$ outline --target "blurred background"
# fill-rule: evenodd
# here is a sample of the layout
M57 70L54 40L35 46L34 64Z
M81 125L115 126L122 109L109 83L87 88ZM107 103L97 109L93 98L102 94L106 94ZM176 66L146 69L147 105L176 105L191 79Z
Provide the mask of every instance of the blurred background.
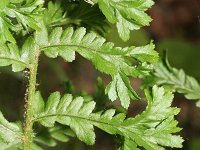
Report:
M131 32L131 39L127 42L123 42L119 37L115 26L111 25L110 31L106 36L107 40L113 42L118 46L127 46L134 45L139 46L147 44L152 38L156 44L156 50L160 52L167 49L169 60L172 66L179 68L183 68L187 74L194 76L200 82L200 0L155 0L156 4L147 12L152 16L153 20L150 27L143 28L142 30ZM41 57L38 75L38 90L41 91L44 98L48 97L50 93L57 91L66 92L84 96L89 99L91 98L88 94L98 98L99 105L103 107L115 107L119 105L118 102L112 104L108 103L104 103L106 96L102 97L98 97L102 92L103 84L106 85L110 81L110 77L102 74L96 71L92 64L81 57L77 55L76 60L71 63L67 63L60 59L50 59L44 56ZM0 109L9 121L23 120L24 100L27 83L26 72L14 74L11 72L11 68L5 67L0 68ZM186 100L183 95L176 94L173 106L181 107L181 111L177 118L179 122L179 126L183 128L180 134L185 138L184 150L200 150L200 109L195 106L195 101ZM94 147L87 146L74 138L70 139L68 143L59 143L57 147L47 149L64 150L68 149L73 150L112 150L116 147L115 143L117 138L114 138L101 131L97 130L97 141ZM145 109L145 102L134 102L128 111L129 116L134 116ZM139 87L141 82L142 81L133 79L133 86L139 94L141 91ZM103 83L100 80L96 81L99 76L103 79ZM124 111L126 110L120 109L118 111Z

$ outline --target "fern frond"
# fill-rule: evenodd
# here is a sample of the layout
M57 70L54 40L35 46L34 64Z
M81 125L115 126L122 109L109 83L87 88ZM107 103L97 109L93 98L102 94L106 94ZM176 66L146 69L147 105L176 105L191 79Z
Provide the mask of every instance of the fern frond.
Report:
M197 105L199 108L200 106L200 85L197 80L193 77L188 75L181 69L179 70L171 66L166 58L162 58L164 59L161 61L160 61L154 65L154 72L149 75L151 76L147 76L143 83L143 87L150 86L151 86L154 84L165 86L167 86L174 90L174 91L185 95L186 98L190 100L198 100Z
M144 12L151 7L154 3L152 0L106 0L95 0L90 2L95 3L97 3L102 11L104 15L105 15L109 22L118 24L117 25L118 31L121 38L125 41L127 41L129 38L130 30L137 30L144 26L148 26L152 19Z
M26 63L22 60L21 59L20 53L19 50L15 44L9 44L7 45L5 44L0 46L0 66L8 66L12 64L12 70L15 72L20 71L25 69Z
M110 42L106 43L104 38L100 37L94 33L86 33L86 28L79 28L76 30L70 27L63 31L60 27L54 29L48 37L47 31L43 30L43 32L36 32L36 40L46 55L53 58L59 56L63 57L65 61L72 62L75 58L75 51L87 59L91 61L98 70L112 76L115 83L110 83L114 85L119 88L112 88L112 92L114 90L117 96L112 96L109 94L110 99L115 100L119 97L120 93L126 92L128 97L122 96L120 97L122 102L122 107L128 108L131 98L139 99L137 95L132 88L129 82L130 82L127 76L131 76L135 77L140 76L146 74L149 66L143 65L148 62L152 63L153 62L157 61L158 55L156 51L154 51L154 45L152 42L148 45L141 47L127 47L123 48L119 47L114 47L114 44ZM139 64L138 66L132 66L132 59L138 60ZM120 88L121 84L116 84L117 81L121 82L125 88ZM40 39L41 35L43 38L42 42Z
M0 142L1 150L14 149L20 145L21 145L22 135L22 127L21 127L18 125L14 123L11 123L6 120L1 112L0 113Z
M169 92L165 92L163 88L159 88L155 86L152 91L152 95L146 92L148 100L148 105L146 109L143 113L139 115L134 118L130 118L125 120L125 114L121 113L115 115L115 110L111 109L104 112L100 112L94 113L93 111L95 107L95 102L92 101L88 102L84 102L84 98L80 97L73 99L72 95L67 94L61 97L60 93L56 92L52 94L48 99L47 103L45 105L43 98L39 92L36 93L36 99L34 102L34 117L33 121L38 122L47 127L53 127L56 122L69 126L75 133L78 138L82 141L90 145L94 144L95 140L94 126L95 126L111 134L118 134L125 137L127 141L129 140L137 146L141 146L147 149L151 149L155 150L159 149L163 149L162 146L173 147L181 147L182 142L182 138L171 134L177 132L181 129L177 127L177 121L174 120L174 116L179 112L179 109L170 107L172 101L173 95Z
M21 71L25 69L26 68L28 68L30 64L34 61L35 57L35 51L37 50L37 46L33 38L28 38L25 42L21 49L21 51L17 46L17 45L12 43L4 44L0 45L0 66L7 66L12 65L12 70L15 72Z
M17 1L1 0L0 3L0 10L1 8L0 15L0 41L1 43L5 43L7 41L14 43L16 43L15 39L12 34L11 31L17 32L24 29L25 27L26 29L29 27L36 30L40 30L40 23L38 20L38 19L42 13L40 12L42 11L41 6L44 2L43 0L37 0L29 1L23 0Z
M170 92L161 87L154 86L152 90L153 91L146 90L145 93L146 97L148 101L148 105L145 111L139 115L138 115L134 118L129 119L125 120L124 124L128 126L130 128L135 131L137 137L135 139L135 143L138 145L142 144L145 149L151 149L155 150L164 149L163 147L172 147L181 148L182 146L183 139L179 136L175 135L172 135L172 133L180 132L181 128L177 127L178 122L174 119L174 115L176 115L179 113L180 109L174 107L170 107L173 99L173 94ZM126 134L125 130L121 132L125 132L124 134ZM128 138L131 139L133 138Z

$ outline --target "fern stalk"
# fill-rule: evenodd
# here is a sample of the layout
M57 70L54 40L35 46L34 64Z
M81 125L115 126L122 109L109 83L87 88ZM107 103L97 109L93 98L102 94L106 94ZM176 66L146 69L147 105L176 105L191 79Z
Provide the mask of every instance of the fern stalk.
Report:
M33 133L32 129L33 123L32 119L33 117L32 108L32 104L34 100L36 88L37 73L39 57L40 53L40 50L38 49L35 54L35 60L32 65L31 65L29 69L30 69L29 81L28 92L26 104L25 111L25 118L24 129L23 144L23 148L24 150L28 150L30 149L30 145L32 141L32 137Z

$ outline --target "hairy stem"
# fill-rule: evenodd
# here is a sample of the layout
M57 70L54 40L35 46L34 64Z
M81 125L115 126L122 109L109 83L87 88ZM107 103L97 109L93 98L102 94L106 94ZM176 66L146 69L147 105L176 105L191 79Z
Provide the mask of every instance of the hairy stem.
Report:
M40 52L41 51L37 50L35 56L35 60L31 65L29 69L30 69L29 82L27 97L26 107L25 114L24 130L23 145L23 149L26 150L30 150L30 146L32 139L32 131L33 122L32 120L33 116L32 111L32 102L33 104L36 88L36 84L38 63Z

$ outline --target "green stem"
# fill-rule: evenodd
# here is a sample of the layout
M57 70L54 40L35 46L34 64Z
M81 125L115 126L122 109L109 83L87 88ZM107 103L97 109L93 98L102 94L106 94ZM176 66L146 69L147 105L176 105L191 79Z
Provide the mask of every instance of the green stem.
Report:
M23 150L30 150L30 146L32 139L32 129L33 123L32 118L33 120L32 107L32 102L33 104L36 88L36 82L38 63L40 53L39 49L37 52L36 50L35 60L31 65L29 69L30 69L29 84L27 96L26 108L24 128L23 146Z

